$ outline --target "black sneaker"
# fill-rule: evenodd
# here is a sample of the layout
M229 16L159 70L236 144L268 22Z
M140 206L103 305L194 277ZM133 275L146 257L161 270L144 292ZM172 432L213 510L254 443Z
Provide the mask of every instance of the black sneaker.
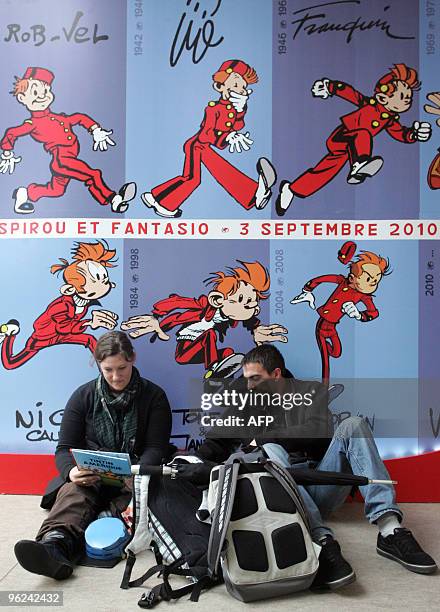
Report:
M21 566L28 571L33 573L50 577L59 580L63 580L67 578L72 574L74 565L72 561L70 551L73 546L72 538L59 532L49 532L42 541L26 540L21 540L15 544L14 551L17 559ZM60 534L59 536L51 537L54 534Z
M319 557L319 568L317 574L311 587L312 590L331 589L336 589L349 584L355 581L356 576L354 571L350 564L346 561L342 555L340 545L332 536L329 535L319 542L322 547Z
M394 534L384 537L379 532L377 542L377 554L396 561L405 567L409 570L417 573L428 574L434 573L437 569L437 565L430 555L424 552L409 529L403 528L394 528Z

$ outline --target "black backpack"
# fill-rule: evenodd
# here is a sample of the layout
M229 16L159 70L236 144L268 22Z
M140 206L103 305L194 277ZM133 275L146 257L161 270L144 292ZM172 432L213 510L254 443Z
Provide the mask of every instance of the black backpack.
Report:
M149 608L162 600L176 599L186 594L191 594L191 601L197 601L202 590L220 583L220 578L209 577L207 555L211 526L198 520L196 514L202 500L202 491L188 480L166 478L159 476L135 476L133 489L135 510L134 531L132 538L126 548L127 560L121 588L139 587L148 579L157 574L161 577L162 582L143 594L138 603L140 607ZM134 580L129 580L136 560L136 553L152 547L156 558L156 564L140 577ZM169 580L172 575L188 577L188 585L173 590ZM146 490L146 482L148 486L148 515L140 516L142 489Z

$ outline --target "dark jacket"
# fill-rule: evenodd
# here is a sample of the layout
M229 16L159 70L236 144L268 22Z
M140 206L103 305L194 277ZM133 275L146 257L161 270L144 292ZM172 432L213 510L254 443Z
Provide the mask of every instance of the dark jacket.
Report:
M264 383L254 388L254 393L268 394L272 399L275 392L285 398L284 405L288 404L288 399L292 400L292 395L302 396L306 401L287 409L282 406L273 406L273 399L257 406L248 402L242 411L229 408L222 413L222 418L232 415L240 417L246 424L239 427L214 427L207 432L205 442L199 447L197 454L203 459L221 463L240 447L246 446L254 439L259 446L268 443L275 443L284 447L291 455L294 461L303 461L309 459L317 462L324 456L333 435L332 417L328 407L328 394L327 387L321 383L313 381L303 381L290 377L282 379L282 388ZM251 416L257 417L261 415L271 415L275 420L266 426L246 426ZM236 389L246 393L246 381L242 378Z
M51 508L59 488L65 483L69 481L69 472L76 465L69 449L76 448L94 450L100 449L93 425L94 398L96 379L83 385L76 390L68 401L63 416L60 429L59 440L54 454L59 476L50 481L41 502L41 508ZM158 386L150 381L142 378L142 388L136 400L138 418L137 429L131 454L132 461L147 465L157 465L161 463L163 458L167 456L172 420L170 406L165 392ZM109 450L120 451L120 449L104 449Z

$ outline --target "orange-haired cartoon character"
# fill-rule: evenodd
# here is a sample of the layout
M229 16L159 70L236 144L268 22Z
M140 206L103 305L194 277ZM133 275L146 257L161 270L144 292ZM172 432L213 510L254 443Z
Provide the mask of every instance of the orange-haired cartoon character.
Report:
M365 96L343 81L334 81L327 78L315 81L311 91L313 96L326 99L335 95L357 106L357 110L341 117L341 123L332 133L327 140L328 152L314 168L310 168L292 182L283 180L280 185L280 190L276 203L276 211L279 216L283 216L290 205L294 196L305 198L318 191L334 178L349 160L351 167L346 181L353 185L361 183L367 178L374 176L382 168L383 160L380 156L372 156L373 148L373 138L385 129L393 139L405 143L425 142L432 136L430 123L415 121L411 127L402 126L399 120L400 114L409 110L412 104L414 91L421 87L416 70L403 64L397 64L378 80L373 97Z
M76 113L69 115L52 113L50 106L54 99L52 88L54 74L48 69L37 67L28 67L22 78L16 77L12 93L16 100L30 111L30 115L20 126L8 128L0 142L2 153L0 157L0 173L13 173L16 165L21 161L21 157L16 157L13 150L17 138L28 135L38 142L42 143L45 150L52 155L50 166L52 178L46 185L33 183L25 187L20 187L15 190L13 196L15 201L14 212L21 214L34 213L34 203L43 197L59 197L63 195L71 179L75 179L84 183L95 200L102 205L110 205L113 212L122 213L128 209L128 202L134 198L136 193L136 183L126 183L116 192L107 186L102 177L101 170L92 168L78 157L80 149L78 138L73 130L74 126L79 125L88 130L93 139L93 150L106 151L109 145L114 147L115 143L110 137L112 130L105 130L93 119L83 113Z
M224 62L213 76L213 88L221 97L216 101L210 101L205 109L204 117L198 132L184 143L185 160L182 174L155 187L149 192L143 193L141 197L145 205L153 209L157 215L170 218L181 216L182 212L180 206L201 183L201 164L203 164L218 183L246 210L253 208L261 209L265 207L271 197L271 188L276 181L276 173L268 159L260 158L257 163L258 182L250 178L217 153L214 148L222 150L229 146L230 153L248 151L253 143L249 136L249 132L242 133L248 100L252 91L247 86L258 82L258 76L254 69L241 60L229 60Z
M115 284L109 280L107 268L112 267L116 251L108 249L106 245L100 242L94 243L78 243L72 251L72 263L60 258L61 264L51 265L51 274L62 272L64 283L60 289L61 296L50 303L46 309L33 323L34 330L21 351L14 355L13 352L15 339L20 330L19 322L13 319L0 327L1 358L4 367L9 370L18 368L35 356L41 349L60 344L73 344L82 345L93 353L96 343L95 337L85 332L86 328L96 329L101 328L112 330L116 325L118 316L109 310L92 310L90 318L85 318L91 305L101 305L98 300L108 294Z
M287 342L286 329L278 324L262 325L257 317L260 310L259 301L267 298L270 285L270 277L265 267L259 262L239 262L242 267L228 268L227 272L215 272L204 283L213 287L208 294L193 298L184 297L174 294L154 304L152 314L132 317L121 325L121 329L128 330L131 337L136 338L153 332L152 341L157 338L167 341L170 337L167 332L176 326L180 327L176 335L177 341L175 359L178 364L204 364L206 371L205 377L215 376L224 378L232 375L240 369L243 356L230 347L218 348L218 341L223 341L228 328L237 326L240 320L246 329L252 333L256 344L278 341Z
M340 261L349 265L349 276L330 274L317 277L310 280L304 285L302 293L291 300L292 305L307 301L312 309L316 309L313 290L323 283L330 283L337 284L336 288L324 304L317 309L320 316L316 326L316 338L321 356L323 381L328 383L330 376L329 357L338 358L342 355L342 345L336 328L338 324L345 315L361 322L368 322L378 317L379 313L373 301L373 295L383 277L390 273L388 260L372 252L364 251L357 255L355 261L351 261L357 246L351 242L343 244L338 257ZM359 310L356 305L363 302L365 309Z

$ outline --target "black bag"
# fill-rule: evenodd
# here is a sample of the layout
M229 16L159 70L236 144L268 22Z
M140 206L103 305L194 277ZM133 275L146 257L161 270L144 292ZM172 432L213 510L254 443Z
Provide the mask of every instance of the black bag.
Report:
M148 494L148 533L151 539L150 547L154 551L157 563L138 579L130 580L133 566L136 560L136 554L140 549L130 544L135 541L136 533L145 533L145 525L140 524L139 517L135 517L135 529L132 540L127 547L127 563L121 587L125 589L140 586L149 578L156 574L160 575L163 581L143 595L137 604L141 607L150 608L161 600L177 599L183 595L191 593L191 601L197 601L202 589L208 588L220 582L219 578L214 579L209 576L208 570L207 553L210 534L210 525L200 522L195 516L202 499L202 492L192 483L184 480L158 477L135 476L134 495L139 497L143 479L149 479ZM172 574L188 577L191 581L183 587L176 589L171 588L169 578ZM135 509L139 512L139 502L135 499ZM145 514L141 522L145 522ZM143 548L149 547L147 542Z

